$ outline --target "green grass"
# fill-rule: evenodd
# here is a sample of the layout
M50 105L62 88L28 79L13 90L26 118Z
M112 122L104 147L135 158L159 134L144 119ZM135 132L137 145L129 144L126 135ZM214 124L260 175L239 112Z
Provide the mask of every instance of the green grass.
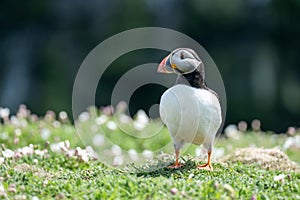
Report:
M18 126L10 121L0 124L0 141L3 150L8 149L15 151L20 148L33 144L32 149L45 150L45 155L41 156L35 153L24 156L3 159L0 166L0 199L31 199L35 197L42 199L153 199L300 199L300 172L268 170L261 169L256 163L251 164L213 162L214 171L210 172L196 169L198 163L194 153L196 146L190 146L181 159L185 164L182 168L177 170L159 166L170 164L173 160L173 155L157 156L142 165L136 164L131 164L117 168L110 167L103 164L98 160L90 160L85 162L76 154L71 156L63 152L52 152L50 146L61 141L69 140L71 144L70 151L78 146L84 149L84 145L76 133L74 126L67 121L65 122L60 121L60 127L55 119L49 120L41 119L33 122L28 117L18 119L26 121L26 125ZM277 147L281 149L287 138L287 135L274 135L270 133L256 132L250 131L242 134L239 140L223 137L217 140L216 148L223 148L226 155L238 148L253 146L270 148ZM125 134L120 129L108 130L105 124L97 125L99 129L93 128L95 132L101 131L116 142L121 137L120 146L125 149L134 148L137 152L141 152L145 149L155 150L171 141L165 128L156 136L149 139L136 139ZM93 134L91 128L94 124L96 116L90 116L89 120L81 123L81 128L86 131L85 143L92 139ZM292 160L300 163L299 150L291 148L285 151ZM126 126L137 134L145 134L145 130L151 132L154 126L158 126L157 122L152 122L149 127L142 131L134 130L131 122ZM96 152L100 152L111 147L105 143L99 147L93 146ZM46 129L51 133L46 139L41 133ZM280 180L273 180L279 175L284 175ZM168 153L172 152L169 146L164 149ZM0 149L0 157L5 157Z
M66 159L62 154L50 154L50 157L46 159L38 159L38 163L33 162L34 157L30 157L16 161L11 161L1 166L2 182L4 188L8 188L12 184L16 186L16 192L7 192L8 198L19 197L24 195L28 198L36 196L42 199L49 199L62 197L66 198L81 199L92 199L96 198L103 199L129 198L140 199L181 199L182 197L200 199L249 199L255 195L258 199L298 199L300 190L300 174L292 172L281 172L261 170L251 165L247 166L240 164L233 164L227 167L217 164L214 165L214 172L209 172L196 169L196 163L190 160L186 162L186 166L179 170L172 170L164 168L149 172L134 168L131 173L128 170L124 171L108 168L97 162L86 164L70 159ZM285 174L284 182L280 181L274 181L274 175ZM23 164L27 163L30 167L21 170ZM176 188L178 192L174 194L171 193L172 188Z

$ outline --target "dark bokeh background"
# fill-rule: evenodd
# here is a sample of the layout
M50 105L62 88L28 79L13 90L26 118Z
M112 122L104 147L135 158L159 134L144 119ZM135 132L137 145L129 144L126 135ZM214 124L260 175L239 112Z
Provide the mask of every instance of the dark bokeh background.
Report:
M24 103L35 113L42 115L49 109L56 111L65 110L71 113L71 97L73 83L78 69L85 56L97 45L108 37L125 30L138 27L151 26L170 28L184 33L198 41L210 54L216 63L223 77L227 93L228 107L226 123L236 123L241 120L249 122L256 118L262 120L262 128L266 130L285 131L288 126L300 126L300 68L299 64L300 50L300 0L244 0L213 1L197 0L186 1L176 0L134 0L130 1L78 0L54 0L44 1L36 0L20 1L12 0L0 2L0 106L10 108L13 112L17 110L19 104ZM130 53L117 60L103 78L108 83L98 92L97 101L98 106L109 104L111 91L116 80L131 67L148 62L159 62L166 52L151 50L145 50ZM131 112L150 103L158 101L160 95L153 95L148 92L149 96L145 96L146 92L141 92L142 88L135 95L136 100L131 106ZM161 93L163 89L145 86L146 91ZM144 98L143 104L138 103L140 98Z

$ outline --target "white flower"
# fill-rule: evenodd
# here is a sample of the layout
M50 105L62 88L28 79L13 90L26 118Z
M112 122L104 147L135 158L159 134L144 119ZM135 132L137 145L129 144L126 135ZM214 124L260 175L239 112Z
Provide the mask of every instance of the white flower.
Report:
M122 155L122 148L121 150L120 146L117 145L113 145L111 149L111 151L114 156L118 156Z
M87 151L80 148L81 147L77 147L76 146L75 155L83 161L86 162L90 161L89 160L88 152Z
M274 181L280 181L284 180L285 176L284 174L279 174L281 175L274 176L273 180L274 178Z
M137 116L136 121L139 121L140 123L147 124L149 121L149 119L146 113L144 112L146 111L140 110L137 112Z
M194 176L194 174L192 172L190 175L189 173L188 179L192 179Z
M4 140L8 139L8 135L7 132L4 132L0 134L0 138L3 140Z
M106 126L107 126L108 129L112 130L116 130L117 128L117 126L115 122L111 121L109 121Z
M102 114L100 116L95 119L95 121L98 125L102 125L103 124L107 121L107 116Z
M84 112L80 114L79 117L79 121L82 122L86 122L90 117L89 113L88 112Z
M293 145L294 141L294 138L290 137L288 138L287 139L283 145L283 147L285 150L289 148Z
M61 152L60 145L59 143L51 143L50 146L51 151L54 152Z
M115 156L113 162L113 166L118 166L123 164L124 160L122 156Z
M76 147L75 152L76 155L81 156L85 153L84 150L79 147Z
M214 148L213 155L214 158L221 158L225 153L225 149L223 148Z
M116 106L116 113L121 113L125 112L128 107L127 103L124 101L120 101Z
M5 191L5 189L1 182L0 183L0 193L4 193Z
M39 200L39 198L35 196L34 197L33 196L31 200Z
M65 142L61 141L60 143L59 141L59 146L61 151L66 152L68 151L68 147L67 149Z
M27 108L26 105L22 104L19 106L19 107L17 115L19 118L23 118L28 117L29 114L30 116L30 112Z
M134 149L130 149L128 152L129 158L134 161L138 160L138 154L136 150Z
M88 153L89 158L96 159L98 159L98 155L91 146L87 146L86 149L87 155Z
M48 180L44 180L43 183L43 185L48 185L49 181L48 183Z
M18 127L22 126L21 125L21 123L19 119L15 116L11 116L10 120L13 125L13 126Z
M65 111L61 111L59 114L59 118L63 121L67 120L68 118L68 116L66 112Z
M14 139L14 143L16 146L19 142L19 139L20 138L16 137Z
M36 164L39 162L37 161L39 160L35 159L32 161Z
M20 149L18 149L15 153L14 157L17 158L21 158L22 156L21 152L20 154Z
M235 139L239 139L240 137L240 132L238 130L236 125L232 124L231 124L227 126L224 131L225 135L229 138Z
M70 149L70 141L69 140L65 140L65 142L64 143L66 148L69 149Z
M283 147L285 150L290 148L292 147L299 148L300 150L300 136L298 135L294 137L288 137L284 144L283 143Z
M28 124L27 120L23 119L21 119L15 116L11 116L10 121L13 126L18 127L26 127Z
M143 130L149 122L149 119L145 112L143 110L139 110L137 113L136 119L135 120L133 124L135 129L138 130Z
M22 135L22 133L21 129L17 128L18 129L15 129L14 133L15 131L15 136L17 136L18 137Z
M13 153L15 152L9 149L4 149L6 150L2 151L2 155L6 158L10 158L14 156L15 153Z
M145 125L136 121L133 123L135 129L139 131L143 130L145 127Z
M26 146L21 149L21 153L24 155L32 155L34 152L33 146L29 145L30 146Z
M122 123L126 124L130 123L131 119L129 116L123 113L118 116L119 117L119 121Z
M5 159L4 157L0 157L0 164L4 163ZM1 191L0 190L0 192L1 192Z
M38 149L33 152L37 155L40 155L41 157L44 156L45 152Z
M0 118L8 118L10 113L10 110L7 108L1 108L0 106Z
M98 147L103 145L105 141L105 137L101 134L96 134L93 138L93 142L94 146L97 146Z
M91 146L87 146L85 150L87 154L91 157L93 157L95 154L94 150Z
M41 138L44 140L46 140L50 137L51 133L49 129L45 128L44 128L42 129L41 130Z
M65 154L69 157L73 157L75 154L76 150L72 149L70 150Z
M59 121L55 120L53 123L54 128L58 128L61 127L61 123Z
M207 153L204 148L200 147L198 147L195 149L195 153L196 157L203 158L204 158L206 153Z
M170 189L171 194L175 195L176 194L178 193L178 189L173 187L173 188Z
M152 159L153 157L153 152L149 150L144 150L142 154L143 154L143 156L147 159Z
M89 160L89 158L87 154L83 154L81 157L81 158L84 162L88 162Z

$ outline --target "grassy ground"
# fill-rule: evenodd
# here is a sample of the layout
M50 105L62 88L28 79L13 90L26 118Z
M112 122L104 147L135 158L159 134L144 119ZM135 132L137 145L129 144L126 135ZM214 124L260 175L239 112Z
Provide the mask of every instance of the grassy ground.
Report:
M67 199L170 199L300 199L300 172L295 172L288 168L283 171L270 168L263 168L257 160L245 163L238 160L227 160L221 162L217 155L223 158L240 148L252 146L270 148L276 147L286 153L290 159L300 164L300 155L297 140L299 133L296 129L291 136L283 135L276 135L259 131L236 132L234 136L228 138L222 137L217 140L215 151L214 172L195 169L200 160L194 157L200 150L195 146L191 146L185 149L185 154L181 159L185 164L183 168L177 170L160 167L170 164L173 160L172 150L169 145L170 141L167 130L163 128L156 135L149 139L136 138L123 133L128 130L137 135L144 135L159 126L159 122L147 122L142 114L132 121L127 119L122 121L127 130L112 126L112 119L108 114L88 112L81 116L79 129L84 130L83 142L93 147L85 147L72 124L67 119L63 112L58 119L50 111L43 119L39 119L29 114L27 108L22 108L19 112L17 117L3 117L0 127L0 142L2 146L0 152L0 199ZM144 156L150 158L143 165L135 164L122 165L117 168L110 167L101 163L101 156L110 155L114 159L106 161L114 163L116 158L134 158L125 150L130 150L140 157L144 155L145 150L152 153L154 157ZM156 155L157 149L162 150L168 154ZM108 138L119 145L110 146ZM104 139L98 135L105 135ZM122 163L116 161L116 165ZM278 159L285 156L280 155Z

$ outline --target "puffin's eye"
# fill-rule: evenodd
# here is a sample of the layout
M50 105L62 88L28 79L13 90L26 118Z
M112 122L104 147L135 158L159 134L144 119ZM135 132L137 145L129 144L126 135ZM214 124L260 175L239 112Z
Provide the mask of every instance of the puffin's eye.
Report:
M180 58L183 59L184 59L184 55L182 51L180 54Z

